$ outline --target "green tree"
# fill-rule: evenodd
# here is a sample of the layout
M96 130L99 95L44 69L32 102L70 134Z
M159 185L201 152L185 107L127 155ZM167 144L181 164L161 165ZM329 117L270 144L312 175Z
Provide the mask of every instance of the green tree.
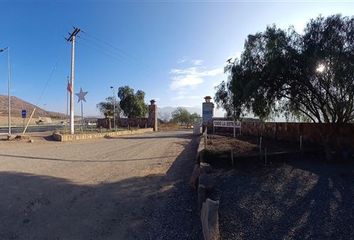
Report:
M118 101L115 101L116 100L112 97L107 97L104 101L97 104L97 107L102 114L107 118L108 117L113 117L114 109L114 102L116 103L115 109L116 117L119 117L121 112L120 106Z
M118 89L118 96L120 99L120 107L126 117L130 118L145 117L147 113L147 106L144 101L145 95L144 91L138 90L135 94L134 89L133 89L128 86L123 86Z
M177 109L172 112L172 117L171 121L174 122L178 123L182 125L186 125L188 127L195 122L201 117L196 113L191 114L188 110L182 107L178 107Z
M198 122L201 117L200 115L196 113L192 113L191 115L190 113L190 124L193 124Z
M326 18L320 16L309 21L303 34L298 34L292 26L287 30L280 29L273 25L268 27L265 31L248 36L240 59L228 64L224 70L230 74L229 80L221 83L217 88L215 99L217 104L225 109L228 114L237 118L251 112L262 119L282 113L287 117L296 115L299 119L322 123L342 123L353 122L354 116L354 18L344 17L340 15L334 15Z

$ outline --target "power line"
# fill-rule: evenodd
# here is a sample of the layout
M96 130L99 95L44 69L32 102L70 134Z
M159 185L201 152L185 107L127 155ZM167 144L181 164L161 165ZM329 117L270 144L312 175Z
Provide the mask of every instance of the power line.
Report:
M141 67L148 71L148 72L152 74L152 69L151 65L148 64L148 62L144 62L140 59L127 52L120 48L112 44L105 40L99 38L91 34L86 31L82 31L85 35L92 39L101 44L103 44L110 48L115 50L115 51L119 52L120 55L124 55L129 59L138 64L139 64L139 67Z
M84 45L88 47L88 48L92 50L96 50L100 53L107 56L112 58L117 61L122 61L122 58L114 55L115 54L110 53L109 50L105 50L105 49L98 47L98 46L91 43L89 43L85 41L76 40L78 41L76 42L80 45Z
M36 103L37 106L40 102L49 84L49 83L51 80L53 76L55 71L56 71L58 65L62 58L63 57L58 57L58 59L54 65L49 75L48 79L47 79L41 92Z
M87 38L81 36L77 42L80 45L84 45L88 47L89 49L94 50L101 54L111 58L112 59L118 62L120 62L126 64L138 64L132 60L126 57L121 54L118 55L116 52L108 48L96 43L97 42L88 41ZM145 76L148 76L153 74L153 71L145 66L141 64L139 64L139 67L144 68L146 73Z

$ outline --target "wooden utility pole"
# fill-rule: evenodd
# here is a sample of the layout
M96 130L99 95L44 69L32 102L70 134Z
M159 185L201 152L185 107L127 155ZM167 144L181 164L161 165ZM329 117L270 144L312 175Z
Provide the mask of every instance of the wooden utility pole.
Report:
M72 43L71 54L71 66L70 85L71 90L70 93L70 133L73 134L75 133L74 126L74 75L75 55L75 44L76 36L80 31L80 29L78 28L74 28L73 32L72 32L66 40Z

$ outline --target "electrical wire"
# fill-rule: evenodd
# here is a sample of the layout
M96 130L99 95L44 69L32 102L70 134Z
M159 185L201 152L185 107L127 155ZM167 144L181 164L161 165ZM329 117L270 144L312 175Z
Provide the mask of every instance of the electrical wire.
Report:
M45 83L40 95L39 96L37 101L36 103L37 107L40 102L45 92L46 91L50 81L51 81L54 74L60 61L62 60L62 56L58 57L56 62L55 63L50 73L48 78Z
M101 46L103 50L111 49L107 51L111 51L113 51L121 56L123 55L126 59L128 61L132 63L137 64L140 66L138 67L144 68L149 74L153 74L154 73L152 70L153 68L147 63L149 62L144 62L138 58L137 58L131 54L130 54L122 49L117 47L105 40L99 38L91 34L86 31L82 31L86 37L82 37L88 41L91 40L91 42L94 41L96 42L96 46Z

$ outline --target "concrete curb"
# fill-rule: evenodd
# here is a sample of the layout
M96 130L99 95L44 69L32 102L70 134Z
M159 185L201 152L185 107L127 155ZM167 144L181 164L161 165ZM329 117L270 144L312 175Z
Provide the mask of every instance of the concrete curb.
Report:
M214 190L214 183L212 178L209 174L212 170L209 164L205 163L204 159L205 145L206 141L205 137L205 133L199 138L199 145L197 150L196 159L196 163L190 180L190 184L193 189L197 190L198 200L198 209L200 216L202 227L203 235L205 240L216 240L220 239L218 216L219 200L213 200L209 197Z
M103 133L93 133L73 134L75 135L67 134L53 133L53 138L55 141L59 141L64 142L71 141L84 140L100 138L109 137L113 137L127 135L140 134L149 132L153 132L153 128L143 128L145 129L129 130L119 131L115 132Z

